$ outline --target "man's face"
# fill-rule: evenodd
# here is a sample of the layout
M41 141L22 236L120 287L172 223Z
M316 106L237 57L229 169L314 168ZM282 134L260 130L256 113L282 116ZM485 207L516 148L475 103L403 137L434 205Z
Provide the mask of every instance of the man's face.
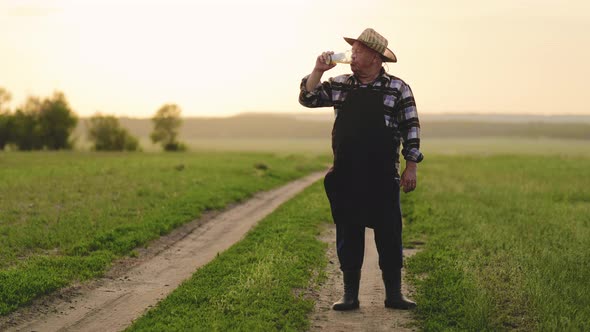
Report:
M378 55L376 52L358 41L355 41L352 47L352 56L351 69L355 74L365 72L372 64L375 59Z

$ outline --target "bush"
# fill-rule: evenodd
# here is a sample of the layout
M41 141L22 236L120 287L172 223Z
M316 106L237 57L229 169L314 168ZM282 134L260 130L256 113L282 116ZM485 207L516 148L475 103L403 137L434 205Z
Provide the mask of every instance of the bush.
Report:
M9 103L12 97L10 93L6 90L0 86L0 151L4 150L5 146L11 141L12 137L12 123L13 119L9 109L5 105Z
M38 111L25 108L26 109L18 109L13 116L13 129L11 141L19 150L29 151L32 150L39 150L43 148L43 137L40 124Z
M167 151L185 151L187 150L187 146L183 143L177 142L171 142L173 143L168 143L164 145L164 150Z
M46 149L50 150L71 149L74 144L69 138L79 120L76 115L70 108L63 93L57 92L50 98L42 99L35 97L29 97L24 105L17 109L13 115L9 115L9 121L11 130L8 136L10 140L5 143L14 143L19 150L35 150Z
M13 115L7 112L0 112L0 151L3 151L6 145L10 143L12 140L13 133L14 121Z
M141 150L140 148L138 139L136 137L132 136L125 130L126 135L125 142L125 146L124 150L129 151L136 151Z
M70 136L76 126L78 119L68 104L63 93L55 92L52 98L45 99L42 103L38 118L42 141L43 146L50 150L69 149L73 148L73 143L70 139Z
M130 135L126 129L121 127L117 117L97 114L90 118L87 123L88 131L88 138L94 142L94 150L99 151L135 151L139 149L138 139Z
M183 120L180 117L181 109L175 104L165 104L156 113L152 119L154 125L154 129L150 136L153 143L161 143L164 150L167 151L186 151L186 145L177 141L178 132Z

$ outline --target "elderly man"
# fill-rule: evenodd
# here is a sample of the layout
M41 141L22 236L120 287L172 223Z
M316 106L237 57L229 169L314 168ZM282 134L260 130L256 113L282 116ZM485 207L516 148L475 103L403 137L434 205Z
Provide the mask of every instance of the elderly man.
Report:
M385 72L382 63L398 61L393 52L387 48L387 40L372 29L366 29L357 39L344 38L352 47L351 74L341 75L320 83L323 73L336 65L328 61L333 52L325 52L318 56L312 73L301 80L299 102L306 107L334 107L336 118L332 132L333 165L323 181L337 231L337 251L344 282L344 296L332 306L334 310L351 310L359 307L358 293L364 253L365 227L373 228L386 292L385 307L399 309L412 309L417 305L403 296L401 292L402 244L402 221L400 202L400 185L406 193L416 189L417 165L424 158L419 149L419 122L414 99L410 87L402 80ZM400 179L399 171L400 142L404 144L401 153L407 162Z

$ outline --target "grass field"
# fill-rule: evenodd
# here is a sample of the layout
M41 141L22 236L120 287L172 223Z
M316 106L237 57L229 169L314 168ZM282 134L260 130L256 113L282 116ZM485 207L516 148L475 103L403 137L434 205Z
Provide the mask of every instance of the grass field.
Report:
M490 117L479 116L425 115L421 120L423 142L426 148L432 144L438 154L442 147L444 152L449 150L464 153L461 148L472 151L494 153L512 151L516 152L539 151L545 153L564 148L568 151L572 151L577 147L587 146L590 139L590 120L589 116L573 117L564 122L552 118L498 115ZM179 139L187 144L190 149L232 151L303 151L315 153L330 153L330 140L333 123L333 112L327 108L310 113L276 114L254 114L248 113L226 118L185 118L179 134ZM149 119L120 118L121 125L129 130L131 134L137 137L144 151L162 151L160 146L152 144L149 137L154 125ZM76 148L80 150L89 150L92 146L87 139L85 119L81 119L74 133L76 140ZM535 147L548 144L549 151L544 151ZM443 147L440 142L450 144Z
M232 202L243 200L258 191L277 186L314 170L324 169L326 158L255 153L181 153L175 154L41 153L6 153L0 155L0 314L5 314L39 296L66 285L75 280L82 280L101 274L114 258L132 253L133 249L197 217L205 210L219 209Z
M445 139L423 141L426 158L419 168L419 190L409 195L402 195L405 224L404 240L407 246L420 246L423 250L405 263L417 290L417 321L424 330L590 330L590 180L590 149L586 141L545 139ZM69 283L98 275L119 255L133 254L133 249L210 209L214 209L299 176L330 161L325 153L328 140L241 140L224 139L199 141L203 149L225 151L176 154L0 153L0 313L6 313L36 297ZM317 240L318 226L330 217L322 186L317 184L267 218L242 241L204 267L163 302L132 326L130 330L156 330L164 326L179 330L305 330L312 303L302 295L322 277L324 247ZM275 151L278 154L235 152L251 150ZM307 157L293 155L305 151Z
M290 138L275 138L271 139L259 138L205 138L201 139L197 138L190 139L183 141L188 147L190 151L206 151L229 152L259 152L274 153L282 155L297 153L303 153L309 155L327 155L331 154L330 137L324 138L304 138L300 139ZM144 152L158 152L162 150L161 146L152 144L147 138L140 138L140 144ZM80 144L81 150L90 147Z
M289 138L297 139L322 138L330 138L334 118L332 109L326 108L315 110L311 112L299 112L290 114L270 113L247 113L225 118L183 118L183 124L180 129L179 138L183 141L189 141L195 139L229 139L233 138L246 139L254 138L267 140ZM574 139L590 140L590 116L572 117L566 121L558 121L553 117L535 117L500 115L490 117L482 116L476 116L430 115L421 113L422 136L427 140L458 137L470 139L481 137L508 137L516 140L527 137L534 138ZM129 130L132 135L148 139L150 133L153 129L153 124L150 119L140 119L120 118L121 125ZM81 119L73 135L84 140L86 136L86 119Z
M417 292L419 325L426 331L455 330L495 331L500 330L588 330L590 319L590 234L590 158L527 155L456 156L433 155L420 168L420 189L409 195L403 195L406 246L421 246L423 250L406 263ZM129 331L182 330L305 330L311 303L300 296L301 290L316 285L318 271L325 263L316 235L320 224L330 219L328 206L320 183L286 204L250 232L247 238L195 273L193 277L131 327Z
M545 156L549 158L572 157L590 157L590 140L562 139L538 138L520 138L516 139L503 137L487 137L483 138L471 138L467 139L449 138L440 138L429 140L423 140L421 149L427 156L434 155L456 155L460 156L465 155L485 156L502 155L529 156Z
M501 154L528 155L573 156L585 156L590 157L590 140L537 138L522 138L514 139L503 137L467 138L456 138L449 137L445 138L428 139L423 141L421 149L427 155L456 155L473 154L481 156ZM314 155L331 155L331 144L329 134L322 138L275 138L271 139L261 138L192 138L184 141L191 151L245 152L258 152L277 153L283 155L295 153L302 153ZM161 147L153 144L144 137L139 139L143 150L147 152L156 152L161 151ZM90 147L87 141L79 141L77 147L87 151Z
M246 238L223 253L210 263L200 269L156 307L134 323L127 331L303 331L309 328L308 315L313 307L313 301L305 296L308 289L317 286L317 282L323 278L323 269L326 263L325 252L326 245L318 239L322 223L330 222L330 211L321 183L316 183L294 199L283 205L249 232Z
M411 195L403 195L406 221L405 240L409 243L424 242L423 251L407 262L418 290L418 314L423 328L428 331L449 330L520 330L581 331L590 329L590 208L590 158L548 156L429 156L422 165L419 172L419 189Z

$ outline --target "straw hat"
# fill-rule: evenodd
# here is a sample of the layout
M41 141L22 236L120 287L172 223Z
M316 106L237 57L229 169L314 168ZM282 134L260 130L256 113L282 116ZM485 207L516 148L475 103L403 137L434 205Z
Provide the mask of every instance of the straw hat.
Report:
M350 38L344 37L345 41L352 45L357 40L380 54L384 62L397 62L397 58L393 52L387 48L388 42L386 38L385 38L374 30L370 28L366 28L357 39Z

